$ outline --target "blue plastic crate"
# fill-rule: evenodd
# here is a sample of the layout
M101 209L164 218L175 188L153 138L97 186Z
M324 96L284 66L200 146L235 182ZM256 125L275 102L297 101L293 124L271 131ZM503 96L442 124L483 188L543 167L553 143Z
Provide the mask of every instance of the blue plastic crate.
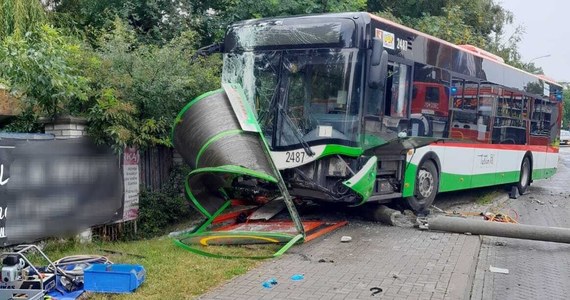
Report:
M84 270L84 290L86 291L102 293L131 293L136 289L144 282L146 274L144 267L140 265L118 264L93 264Z

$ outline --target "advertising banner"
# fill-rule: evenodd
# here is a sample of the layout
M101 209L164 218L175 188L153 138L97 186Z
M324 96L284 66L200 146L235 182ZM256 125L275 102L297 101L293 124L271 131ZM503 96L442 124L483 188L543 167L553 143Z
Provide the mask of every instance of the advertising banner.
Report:
M128 221L136 219L138 216L139 190L140 183L139 162L140 156L137 149L129 147L125 149L123 156L124 191L124 204L123 221Z
M118 221L123 217L123 199L124 191L120 160L109 148L95 145L89 138L78 138L63 140L4 139L0 137L0 247L22 243L28 243L47 237L78 233L92 226Z

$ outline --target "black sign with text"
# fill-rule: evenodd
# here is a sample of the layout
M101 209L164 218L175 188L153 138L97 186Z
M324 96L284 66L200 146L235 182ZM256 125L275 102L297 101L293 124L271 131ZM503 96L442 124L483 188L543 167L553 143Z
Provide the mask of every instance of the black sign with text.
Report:
M65 140L42 140L0 139L0 247L22 243L28 243L47 237L75 234L92 226L116 221L122 219L123 201L123 186L120 159L106 147L97 146L85 137Z

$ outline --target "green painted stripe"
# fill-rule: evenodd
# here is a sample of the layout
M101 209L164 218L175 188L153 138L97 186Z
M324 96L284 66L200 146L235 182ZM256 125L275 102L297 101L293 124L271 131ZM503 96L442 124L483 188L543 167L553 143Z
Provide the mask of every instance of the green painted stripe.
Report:
M185 184L185 190L190 199L203 215L204 215L208 218L211 218L211 214L202 206L194 196L189 185L190 174L186 177Z
M440 173L440 181L439 192L446 192L489 186L512 183L518 182L520 177L520 171L511 171L507 172L488 173L472 175L444 173ZM405 173L404 187L402 197L409 197L413 196L415 187L415 181L417 170L417 166L413 164L409 164ZM547 178L551 177L556 172L556 168L549 168L547 169L537 169L533 170L532 179L535 180Z
M200 149L196 157L196 160L195 165L198 166L199 161L202 155L205 151L210 145L212 143L226 136L228 136L242 133L244 131L240 129L233 129L235 130L230 130L221 132L215 135L208 140Z
M278 257L285 253L286 251L299 241L301 241L304 239L304 235L302 234L298 234L280 249L275 253L273 255L274 257Z
M367 150L368 149L374 148L387 143L388 142L384 139L375 135L371 134L362 134L359 139Z
M241 259L245 258L252 259L261 259L274 258L280 256L303 237L302 235L298 235L294 237L287 235L287 237L292 239L275 253L271 255L265 256L247 256L227 255L223 255L207 252L199 249L195 247L190 246L177 239L173 240L175 245L183 249L191 252L197 254L208 257L216 258L235 259ZM276 234L270 234L264 233L264 236L271 237L276 237ZM244 234L252 235L252 232L244 232ZM257 236L263 236L258 233L253 233ZM241 232L232 232L232 234L236 234Z
M195 233L200 233L204 231L213 221L213 220L221 214L231 203L231 201L226 201L213 215L196 230Z
M228 165L224 165L224 166L204 168L194 170L187 175L185 182L185 190L188 196L192 202L199 210L202 214L209 218L212 218L212 216L199 202L192 193L191 188L189 184L189 180L192 176L203 173L228 173L236 175L247 175L268 181L268 182L277 183L277 179L273 177L262 172L252 170L239 166Z
M549 178L554 175L557 171L557 169L555 168L545 168L547 169L543 169L533 170L532 174L532 178L533 180L537 179L544 179Z
M332 155L344 155L353 157L357 157L361 155L363 153L363 149L358 147L351 147L342 145L330 144L325 146L325 148L319 158Z
M377 162L377 156L372 156L363 167L360 171L357 172L354 176L347 180L343 182L344 185L351 189L361 197L362 199L358 205L362 205L368 200L371 195L373 191L376 180L378 167Z
M402 197L410 197L414 195L416 177L417 171L417 167L416 165L411 163L407 163L404 178L404 187L402 193Z
M197 237L204 237L215 236L226 235L230 234L236 236L254 236L259 237L272 238L280 240L286 240L288 243L290 239L295 237L294 235L287 233L280 232L260 231L206 231L198 233L197 232L191 233L186 233L181 236L176 237L177 239L182 240L189 239Z
M218 89L216 90L210 91L203 94L197 97L191 101L180 111L175 119L173 126L171 130L171 140L173 143L174 139L174 131L176 127L177 124L181 122L183 116L190 107L201 100L209 96L219 93L224 92L224 90L222 89Z
M444 192L457 190L466 189L471 187L471 182L472 176L459 174L440 173L439 192ZM493 173L493 178L495 175Z
M210 172L213 173L228 173L238 175L247 175L268 181L268 182L277 183L277 179L274 177L262 172L256 171L239 166L231 165L224 165L216 167L210 167L193 170L188 176L192 176L197 174Z

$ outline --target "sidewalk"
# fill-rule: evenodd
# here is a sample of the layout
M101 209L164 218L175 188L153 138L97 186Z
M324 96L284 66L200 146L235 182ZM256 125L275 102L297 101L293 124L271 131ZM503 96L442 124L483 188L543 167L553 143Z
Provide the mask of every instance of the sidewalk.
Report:
M476 266L476 260L480 247L480 238L477 236L421 231L417 229L385 226L377 223L353 222L337 231L317 240L294 247L280 259L269 261L259 267L204 295L199 299L369 299L373 298L390 299L468 299ZM262 287L262 282L274 277L278 283L269 289ZM304 274L304 280L292 281L290 277L296 274ZM352 242L341 243L340 238L344 235L352 236ZM370 289L379 286L383 291L373 296Z
M570 299L570 245L568 244L485 236L483 239L474 281L471 300L493 299ZM567 188L570 175L570 149L561 147L561 160L557 174L551 179L536 182L529 188L528 192L517 199L509 199L501 204L502 210L512 214L515 210L519 215L521 224L570 228L570 193ZM491 273L488 268L491 266L509 269L509 274Z

